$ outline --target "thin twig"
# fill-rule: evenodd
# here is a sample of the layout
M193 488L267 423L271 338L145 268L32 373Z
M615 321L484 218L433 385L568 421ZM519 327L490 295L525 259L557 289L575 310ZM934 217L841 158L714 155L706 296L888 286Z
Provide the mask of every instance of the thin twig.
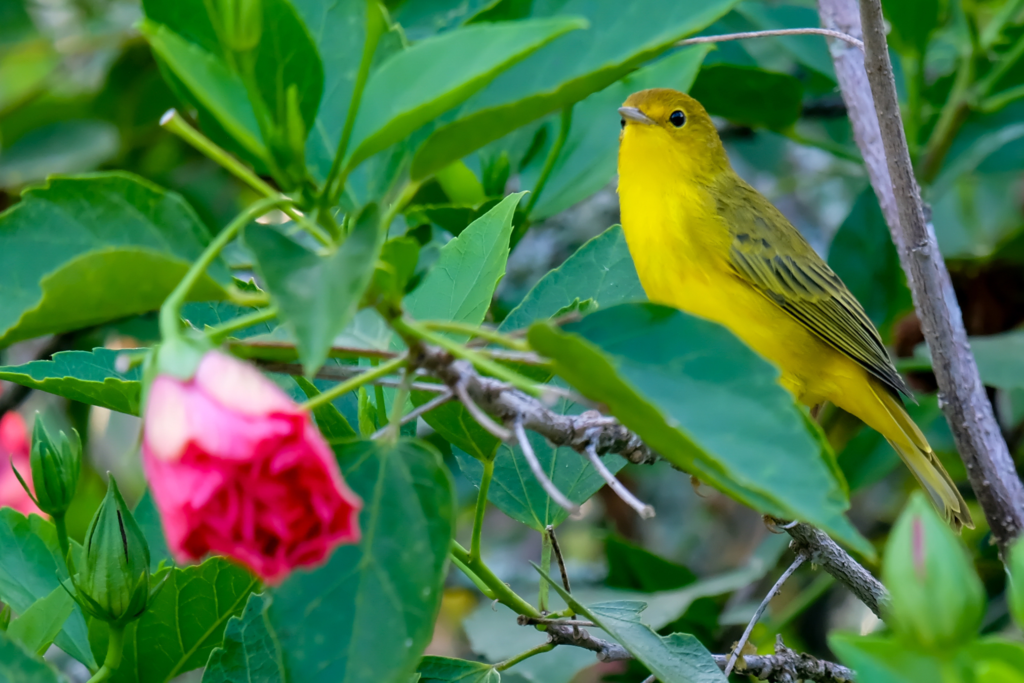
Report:
M404 425L418 418L443 404L448 402L454 398L454 394L449 388L445 387L445 393L440 394L432 399L409 412L400 421L399 426ZM371 439L376 439L384 435L387 431L387 426L380 429L371 436ZM409 386L415 388L416 383L413 383ZM445 385L434 385L437 386L443 386Z
M676 43L677 46L682 46L695 44L723 42L755 38L797 35L821 35L842 40L863 50L864 46L863 42L855 37L836 30L819 28L794 28L787 29L768 30L717 35L713 36L700 36L682 40Z
M480 408L468 393L464 384L460 383L453 386L456 395L466 408L472 417L486 430L501 441L506 441L512 438L512 433L492 420L486 412Z
M524 456L533 474L544 490L555 503L572 514L578 513L578 507L567 498L555 485L543 470L537 457L529 441L523 426L523 422L520 418L514 422L514 432Z
M559 567L564 588L567 593L571 594L571 588L570 583L565 565L563 556L555 534L553 525L546 526L546 532L549 538Z
M650 519L656 515L653 506L644 503L634 496L615 476L606 466L597 453L595 444L591 443L586 447L586 454L591 463L615 494L640 515L644 519Z
M535 617L524 615L520 615L516 618L519 626L534 625L566 625L580 627L594 627L597 625L590 621L583 620L561 619L542 617Z
M738 642L731 653L724 669L724 673L727 678L732 671L737 657L747 642L754 627L760 619L772 598L778 594L784 584L797 569L808 559L808 555L803 551L799 551L794 561L773 586L755 612Z

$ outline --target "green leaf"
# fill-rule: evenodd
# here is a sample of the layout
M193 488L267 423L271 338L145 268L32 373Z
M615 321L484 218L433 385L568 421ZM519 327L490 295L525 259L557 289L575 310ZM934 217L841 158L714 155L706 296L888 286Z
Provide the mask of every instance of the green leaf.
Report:
M859 196L832 241L828 256L829 264L863 306L874 324L887 336L896 319L914 307L897 252L873 191L867 187Z
M76 604L64 586L57 587L47 596L35 602L22 614L11 622L7 630L7 636L18 642L29 651L42 656L60 633L64 624L74 611Z
M703 44L680 50L634 72L599 92L574 105L570 131L529 218L535 221L551 216L571 207L607 186L616 174L618 149L619 117L616 110L631 93L654 87L669 87L685 92L690 88L710 47ZM523 187L535 188L543 164L535 164L523 173ZM545 159L553 141L549 141L548 147L537 155L540 160Z
M0 681L7 683L66 683L67 679L63 676L58 674L53 668L40 659L32 656L7 634L0 630Z
M394 20L401 25L410 40L419 40L469 22L481 12L490 9L499 4L499 0L420 0L416 2L405 2L395 9L393 15Z
M538 531L542 531L549 525L557 526L568 518L569 513L550 498L532 473L520 447L501 443L497 452L492 483L488 495L488 500L510 517ZM568 447L554 448L539 434L528 432L527 436L542 469L562 493L574 503L582 504L604 486L605 482L585 457ZM478 460L467 457L462 451L455 451L461 469L477 487L482 477L482 465ZM551 409L560 414L573 414L582 412L583 408L563 399ZM607 455L602 457L607 468L613 473L618 472L627 462L617 455Z
M97 348L92 351L64 351L53 354L52 360L38 360L15 366L0 366L0 379L61 396L76 401L138 416L140 409L140 389L141 365L136 365L123 372L117 369L120 359L126 360L127 353L103 348Z
M454 115L454 120L435 131L415 156L412 165L412 178L419 179L528 123L565 107L605 88L668 49L677 41L708 26L732 7L737 0L710 0L697 4L672 0L635 0L626 4L615 0L571 0L563 3L548 3L535 8L534 16L559 14L584 16L591 24L588 30L576 32L552 44L501 75L484 90L466 102Z
M928 190L928 196L935 201L953 191L957 180L962 176L975 172L982 163L992 155L1014 142L1024 137L1024 123L1012 123L979 136L962 152L945 163L940 174Z
M0 600L9 605L17 613L25 613L38 600L45 598L60 588L60 580L69 578L53 525L34 515L27 518L10 508L2 508L0 512ZM89 645L86 623L81 609L76 605L55 642L63 650L87 666L95 667L96 663ZM0 664L6 660L0 657Z
M899 53L915 53L921 57L925 54L932 33L939 27L947 8L947 0L883 0L882 5L884 15L891 27L889 41Z
M424 40L388 59L368 80L355 123L347 164L350 168L407 136L422 125L462 102L494 80L499 74L565 33L586 27L586 22L576 17L563 17L491 24L478 24Z
M209 328L217 326L241 316L255 312L257 308L247 307L241 307L227 301L214 301L210 302L194 302L186 304L183 308L181 317L191 325L196 331L205 332ZM241 340L258 335L272 333L279 329L280 324L277 320L273 319L231 333L230 338Z
M607 308L619 303L647 300L640 284L620 226L616 225L590 240L582 246L560 266L548 272L530 291L519 305L508 314L499 329L503 331L522 329L537 320L554 316L560 310L576 300L593 299L599 308Z
M183 198L124 172L111 172L70 178L52 177L46 186L28 189L20 202L0 215L0 269L8 283L0 300L0 345L45 334L71 330L157 309L209 242L209 232ZM221 283L231 282L226 269L218 260L191 294L193 299L212 299L225 297Z
M299 100L298 105L307 133L313 129L324 88L324 69L311 35L297 11L288 0L260 0L263 8L262 24L264 28L257 50L255 76L260 92L274 122L279 126L285 126L287 106L286 92L291 85L297 86Z
M287 679L284 671L280 644L268 621L266 612L270 599L267 595L253 593L250 597L241 615L230 619L225 630L223 644L212 652L202 679L203 683L285 683Z
M146 17L156 23L163 24L190 42L194 43L217 57L221 57L223 50L212 22L205 0L141 0Z
M754 2L740 2L734 11L752 24L742 30L774 30L800 28L818 25L820 21L817 11L811 7L794 4L785 4ZM832 61L826 41L819 36L809 35L786 35L759 39L766 53L780 52L788 53L794 60L828 78L834 83L836 78Z
M156 573L162 561L166 567L175 565L167 544L158 510L157 510L151 493L147 490L140 499L133 511L135 519L142 531L149 548L151 561L150 566L151 573Z
M663 558L614 534L610 534L605 540L605 551L608 567L608 574L605 580L606 586L652 592L677 589L694 583L698 578L686 567Z
M164 62L190 93L230 136L250 154L259 159L266 159L268 155L256 117L241 79L231 71L220 56L206 50L198 44L190 42L167 27L145 19L140 26L140 30L157 56Z
M347 419L333 403L326 403L314 408L313 412L318 428L325 438L332 443L342 439L358 438L357 434ZM321 393L313 383L303 377L293 377L293 379L309 400Z
M764 70L754 67L720 63L709 65L702 69L689 93L703 105L709 114L721 116L740 126L764 127L774 130L785 129L795 123L801 114L803 87L799 80L789 75Z
M419 286L405 299L405 310L415 319L451 321L478 324L483 321L498 283L504 275L508 256L514 210L525 193L520 192L509 195L487 213L475 221L442 248L439 260L427 274Z
M443 438L453 446L477 460L488 460L494 457L500 443L498 439L480 425L469 413L461 402L452 400L424 414L424 420ZM437 395L432 393L416 391L411 396L414 405L419 406L433 399ZM476 477L478 481L482 471L477 467Z
M357 546L340 546L324 566L312 572L299 571L270 593L273 600L268 609L269 622L279 640L289 680L307 683L379 683L407 681L431 638L441 599L455 514L451 479L437 452L423 441L403 439L396 443L362 442L337 449L345 480L366 504L359 518L364 540Z
M258 580L243 568L219 557L211 557L198 566L165 569L153 577L154 585L170 575L141 618L126 627L123 661L110 680L116 683L149 683L166 682L183 673L205 665L213 649L220 645L228 619L241 613L248 597L258 586ZM105 653L107 633L106 624L93 622L90 629L94 652Z
M726 683L727 680L706 648L692 635L675 633L663 637L640 621L640 614L647 606L646 602L632 601L621 601L593 604L584 607L562 588L548 577L541 575L578 614L586 616L620 643L662 683Z
M500 673L490 665L459 659L435 656L426 656L421 661L417 670L421 683L437 683L450 682L473 683L499 683L501 679Z
M948 664L944 665L941 659L908 648L901 640L879 636L860 636L849 633L833 633L828 638L829 646L839 657L843 663L856 671L859 679L873 683L918 683L925 681L958 680L958 678L945 678L944 669Z
M669 308L648 304L625 304L596 312L560 331L545 323L536 323L529 331L530 346L554 361L554 371L591 400L607 405L611 412L666 460L760 512L811 522L870 558L874 550L842 514L848 504L840 484L834 477L819 442L808 430L805 418L791 396L777 383L778 371L720 326Z
M361 212L347 238L335 252L328 256L320 256L272 227L259 224L248 225L244 234L244 242L256 259L256 267L280 312L280 316L295 335L300 359L307 374L311 375L323 365L334 339L353 319L372 276L381 247L380 218L375 205L371 205Z
M370 51L369 59L373 58L381 34L386 28L380 5L376 0L342 0L326 3L321 0L293 0L293 4L309 30L323 62L324 70L324 89L316 120L307 140L307 162L319 181L325 180L334 158L351 104L359 66L368 47ZM387 50L382 44L379 53Z
M32 131L4 149L0 162L0 187L11 188L43 180L48 176L70 174L91 171L117 154L120 142L118 128L109 122L90 120L71 120L58 122Z

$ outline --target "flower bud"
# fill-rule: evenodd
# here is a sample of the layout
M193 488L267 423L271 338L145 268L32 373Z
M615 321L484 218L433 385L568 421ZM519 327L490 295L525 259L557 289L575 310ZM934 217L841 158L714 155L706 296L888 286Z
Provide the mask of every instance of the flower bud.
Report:
M922 493L917 491L898 520L887 542L882 574L892 596L886 610L886 621L898 635L922 647L937 651L956 646L976 636L985 610L985 596L983 586L963 545L945 523L939 518Z
M81 444L78 434L73 430L73 441L63 431L59 431L59 441L53 440L47 431L42 417L37 414L34 425L30 459L30 465L37 504L42 511L53 517L58 517L66 512L76 491L81 465Z
M261 0L220 0L219 4L221 21L224 38L229 48L236 52L246 52L257 47L261 39L263 11Z
M85 611L94 617L117 626L122 626L137 618L144 612L150 599L150 555L147 542L119 492L115 480L111 477L107 492L87 531L84 547L85 552L84 565L79 573L72 578L79 603Z

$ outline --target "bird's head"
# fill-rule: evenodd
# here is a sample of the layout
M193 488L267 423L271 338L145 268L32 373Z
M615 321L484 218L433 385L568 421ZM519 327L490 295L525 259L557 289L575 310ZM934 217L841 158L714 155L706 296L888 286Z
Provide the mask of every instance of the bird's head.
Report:
M701 104L687 94L670 89L656 88L641 91L630 95L619 110L622 120L622 131L620 135L620 155L631 154L641 155L651 164L667 164L677 171L692 175L713 175L730 166L714 124Z

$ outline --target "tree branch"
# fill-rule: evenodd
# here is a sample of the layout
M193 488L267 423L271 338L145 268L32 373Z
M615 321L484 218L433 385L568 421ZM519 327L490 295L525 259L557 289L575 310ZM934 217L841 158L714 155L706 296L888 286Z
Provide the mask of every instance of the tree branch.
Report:
M858 563L825 533L808 524L797 523L783 528L792 537L791 548L798 553L804 552L814 565L819 566L845 586L878 617L882 618L881 607L889 598L887 590L868 570Z
M865 46L864 65L859 64L859 53L834 43L831 47L835 67L856 140L864 158L871 181L896 244L932 356L933 366L940 392L940 405L949 423L972 486L1003 556L1024 525L1024 486L1019 479L982 384L967 339L960 310L931 225L927 223L913 171L903 129L886 42L883 16L879 0L860 0L861 16L857 17L856 0L819 0L819 10L824 26L856 36L863 32Z
M793 683L799 680L821 683L848 683L855 680L853 671L839 664L817 659L809 655L797 653L784 645L781 635L776 638L775 655L744 655L739 658L735 672L747 674L759 680L780 683ZM599 661L605 662L629 660L634 657L621 645L595 637L584 629L565 624L548 623L547 628L548 644L573 646L589 650L595 653ZM728 655L712 655L720 669L726 669Z

